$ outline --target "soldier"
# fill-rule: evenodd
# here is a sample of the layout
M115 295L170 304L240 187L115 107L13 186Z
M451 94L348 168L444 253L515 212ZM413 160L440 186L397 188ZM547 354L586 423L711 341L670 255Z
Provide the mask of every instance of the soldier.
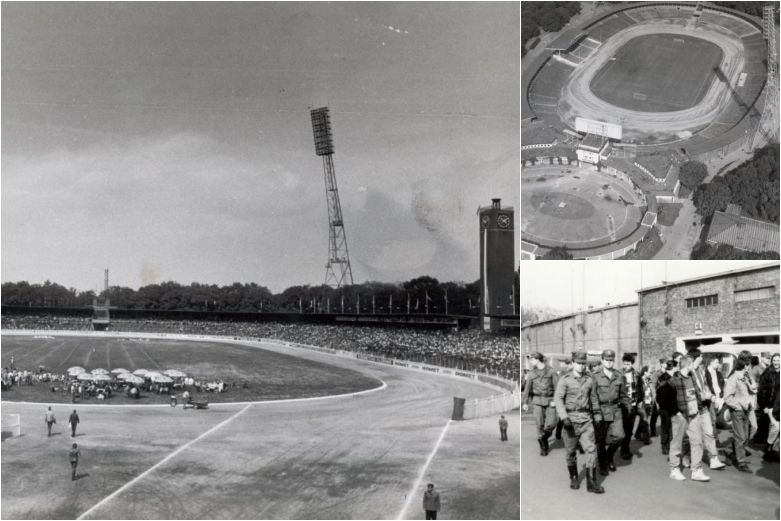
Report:
M546 456L549 452L548 439L555 429L557 421L556 410L554 406L553 397L559 378L555 371L545 363L545 357L540 353L533 353L531 356L534 366L527 375L527 382L521 402L525 413L528 409L528 401L530 396L534 407L534 415L537 426L538 440L540 447L540 456Z
M626 385L623 376L613 368L616 356L614 350L604 350L602 354L602 366L600 370L595 370L592 376L595 393L597 397L595 409L600 412L602 421L595 421L597 446L600 471L600 475L608 475L610 471L615 471L616 467L613 461L613 457L625 436L622 420L622 414L620 406L629 406L629 399L626 392Z
M573 356L573 370L559 378L554 397L557 412L564 422L564 441L566 452L566 460L570 477L570 488L575 489L580 489L576 450L576 446L579 440L586 453L587 491L599 494L604 493L604 489L597 483L596 468L596 453L594 429L592 418L596 421L601 421L601 415L598 410L594 410L597 403L596 391L591 377L583 373L587 358L585 352L575 352Z

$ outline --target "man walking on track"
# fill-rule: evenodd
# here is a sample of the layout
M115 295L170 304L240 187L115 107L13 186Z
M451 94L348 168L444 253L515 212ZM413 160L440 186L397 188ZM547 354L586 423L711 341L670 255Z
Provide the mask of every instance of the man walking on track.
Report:
M426 515L426 520L437 520L437 513L440 508L440 497L439 492L434 490L434 483L429 483L423 497L423 505Z
M76 411L74 409L69 418L69 422L72 432L72 437L76 437L76 429L79 422L79 417Z
M73 443L72 448L69 453L69 459L72 471L72 481L76 481L76 472L80 454L77 443Z
M51 433L52 425L56 423L56 419L50 405L45 415L45 422L47 425L48 433L48 437L51 437Z
M504 415L502 415L499 421L500 435L501 441L506 441L508 440L507 435L508 421L506 420Z

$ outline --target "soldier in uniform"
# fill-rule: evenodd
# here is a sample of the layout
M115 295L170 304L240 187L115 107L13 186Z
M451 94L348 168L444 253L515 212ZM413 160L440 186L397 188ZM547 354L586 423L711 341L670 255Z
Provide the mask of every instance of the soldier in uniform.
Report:
M599 462L600 474L608 475L610 471L615 471L616 467L613 461L613 457L625 436L622 420L621 407L629 407L629 398L627 394L625 381L621 373L613 368L616 356L614 350L604 350L602 354L602 367L592 374L594 389L597 399L594 409L600 412L602 422L596 422L596 437Z
M597 403L596 389L590 376L584 374L584 369L587 359L585 352L575 352L573 356L573 370L559 378L554 397L554 401L557 411L564 423L564 441L566 452L566 459L571 482L569 486L573 489L580 489L576 450L576 446L579 440L586 453L587 491L599 494L604 493L604 489L597 483L596 468L596 453L594 427L592 417L594 421L601 421L601 415L596 407Z
M527 383L521 400L524 412L528 410L528 402L530 397L534 408L534 415L537 426L538 440L540 447L540 456L546 456L549 452L549 446L548 439L556 428L557 419L553 399L554 394L559 378L555 371L545 363L545 357L540 353L533 353L531 357L535 366L527 374Z

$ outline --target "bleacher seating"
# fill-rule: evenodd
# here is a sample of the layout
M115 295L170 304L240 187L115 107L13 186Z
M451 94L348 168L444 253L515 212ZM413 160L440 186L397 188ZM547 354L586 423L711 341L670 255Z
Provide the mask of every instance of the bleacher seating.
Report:
M563 63L553 59L549 59L540 71L529 89L529 102L532 108L537 115L548 114L555 114L561 88L564 86L568 78L572 72L573 68Z

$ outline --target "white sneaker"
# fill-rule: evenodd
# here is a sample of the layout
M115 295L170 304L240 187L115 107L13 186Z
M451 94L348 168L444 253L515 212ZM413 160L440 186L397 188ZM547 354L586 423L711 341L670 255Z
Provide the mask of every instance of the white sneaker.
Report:
M691 479L695 481L700 481L705 482L710 481L710 478L706 475L702 469L698 469L692 471Z
M683 459L683 466L686 468L690 468L690 457L688 456L684 456Z
M711 458L710 463L709 465L710 469L716 470L723 469L727 465L720 460L721 459L715 458Z
M670 474L670 478L675 480L682 481L686 479L680 469L676 467L671 470Z

